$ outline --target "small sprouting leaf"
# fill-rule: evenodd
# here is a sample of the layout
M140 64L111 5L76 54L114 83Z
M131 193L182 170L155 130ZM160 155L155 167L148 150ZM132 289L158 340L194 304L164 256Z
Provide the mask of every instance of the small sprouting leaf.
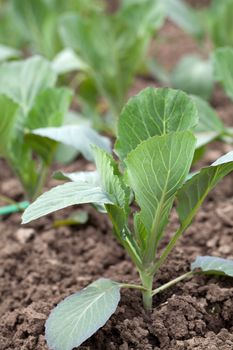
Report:
M195 261L191 264L191 270L200 269L205 273L210 274L221 274L233 277L233 260L210 256L198 256Z
M0 79L1 83L0 88L0 93L5 94L17 103L22 107L24 112L26 113L32 108L34 101L35 97L41 92L47 88L54 86L56 79L56 74L52 69L49 62L43 58L38 56L33 57L22 61L9 62L5 63L0 66Z
M58 75L59 74L63 74L71 72L77 70L81 71L85 71L88 70L88 67L78 55L70 48L65 48L64 50L57 54L57 56L53 59L52 63L52 67Z
M120 207L125 207L129 203L130 191L125 185L122 178L117 165L112 156L100 148L98 147L94 147L94 153L96 165L100 180L101 186L104 192L106 192L113 203Z
M49 138L56 141L60 142L73 147L82 153L84 157L88 160L93 161L93 154L92 145L95 145L106 150L107 152L111 152L111 144L110 140L106 137L99 135L96 131L89 127L84 125L67 125L56 128L55 127L41 128L33 130L33 134L34 134Z
M183 228L185 228L189 225L197 211L210 191L213 189L220 180L233 170L233 150L218 159L208 167L202 169L188 180L178 192L177 197L178 202L177 209Z
M55 350L70 350L80 345L106 323L107 321L115 311L120 299L120 285L117 283L108 279L103 279L103 278L94 282L82 290L66 298L56 306L50 315L45 325L46 331L46 338L49 348Z
M196 55L187 55L180 60L173 70L171 74L171 84L174 88L182 90L190 94L193 94L201 97L205 99L209 99L212 93L214 83L213 80L213 73L212 62L209 60L205 60L200 57Z
M112 204L112 202L100 187L92 184L80 181L78 182L70 182L56 187L47 192L42 195L26 209L22 217L22 223L27 223L38 218L53 212L67 207L72 205L79 204L92 203L96 203L100 205L108 204Z
M227 47L223 48L220 48L216 50L213 56L214 72L214 76L216 80L220 82L223 86L227 95L232 99L233 99L233 48Z
M176 192L183 184L189 172L193 157L195 146L195 139L191 132L186 131L160 136L155 136L143 142L134 150L130 152L126 160L127 171L130 184L135 194L136 200L141 209L141 220L146 229L150 233L147 238L146 258L150 258L147 249L153 252L156 250L154 248L158 243L168 220L168 216L172 206Z
M166 88L161 89L147 88L136 96L131 98L122 111L118 124L118 139L115 147L117 152L123 160L129 152L136 148L136 146L145 140L156 135L162 135L178 131L190 130L196 126L198 119L196 106L189 96L180 91Z

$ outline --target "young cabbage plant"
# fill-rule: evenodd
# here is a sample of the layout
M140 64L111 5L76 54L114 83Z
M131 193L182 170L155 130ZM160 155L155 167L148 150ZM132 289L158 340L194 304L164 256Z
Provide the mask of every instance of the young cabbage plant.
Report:
M1 4L0 15L1 20L0 25L0 42L20 49L25 48L33 54L40 54L51 60L63 47L58 31L59 18L65 11L77 11L81 14L88 14L91 12L98 12L104 5L102 0L47 0L21 0L20 2L17 0L11 0ZM11 26L13 22L15 26Z
M74 126L62 126L64 117L68 110L72 96L72 92L67 88L54 88L57 76L50 65L46 60L40 57L33 57L23 61L5 63L0 66L0 106L1 110L0 129L0 156L5 158L14 172L18 177L25 191L26 196L30 201L35 199L40 194L43 185L46 178L48 169L53 159L55 149L58 141L63 141L56 137L56 133L64 133L62 127L66 130L71 130L68 136L80 141L75 147L91 161L91 156L90 143L96 144L110 152L110 144L109 140L100 136L93 130L89 127L73 125ZM53 140L48 136L51 129L54 134Z
M94 12L85 17L73 12L68 13L61 17L59 29L61 37L65 46L72 48L80 57L83 62L89 67L88 75L88 79L81 84L80 93L84 101L92 102L96 95L104 98L107 102L112 117L115 123L120 111L125 101L126 96L135 74L145 58L149 42L151 38L163 22L164 16L163 7L159 0L146 0L144 1L135 1L131 2L123 1L119 9L116 13L107 15L104 11L96 13ZM91 85L93 90L93 94L87 93L85 88L86 84Z
M102 278L94 282L81 291L70 296L57 305L50 315L46 323L46 337L49 348L55 350L70 350L83 342L105 323L115 310L120 299L120 288L135 288L142 292L143 304L146 310L152 309L152 297L174 284L198 272L222 274L233 276L233 261L209 257L200 257L191 265L191 270L164 285L153 288L154 277L167 258L179 238L189 226L198 210L211 189L225 176L233 170L233 152L226 154L207 167L190 176L189 174L196 146L196 141L193 131L198 121L195 103L183 92L171 89L158 89L148 88L129 100L122 112L118 124L118 135L114 150L118 156L118 162L103 150L95 146L94 151L97 171L65 174L62 176L72 181L56 187L45 193L27 208L23 215L23 223L27 223L42 216L74 204L90 203L105 210L113 226L113 235L129 254L139 273L141 284L130 284ZM163 250L159 250L159 244L164 236L174 202L180 221L179 227ZM137 211L132 210L130 204L136 202ZM133 214L133 225L130 224L129 216Z

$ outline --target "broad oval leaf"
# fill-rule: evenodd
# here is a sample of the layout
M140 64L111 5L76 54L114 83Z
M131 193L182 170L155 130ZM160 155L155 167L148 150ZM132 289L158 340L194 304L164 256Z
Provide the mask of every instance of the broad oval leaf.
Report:
M150 259L154 258L155 248L159 241L167 223L170 210L173 203L175 194L185 181L191 165L195 148L195 138L192 133L188 131L174 133L162 136L155 136L143 142L134 150L129 154L126 160L127 171L130 184L135 194L136 200L141 209L141 220L146 229L150 233L147 238L147 247L145 251L145 259Z
M188 96L183 92L177 90L165 88L160 89L148 88L129 100L122 112L118 124L118 137L115 148L120 157L124 159L130 151L136 148L138 144L147 139L156 135L163 135L174 132L188 130L192 129L196 126L198 119L196 106L189 96Z
M77 150L81 152L84 157L88 160L93 161L94 157L93 154L92 145L95 145L106 150L107 152L111 152L111 144L110 140L106 137L99 135L96 131L89 127L84 125L67 125L56 128L54 127L45 128L41 128L33 130L33 134L34 134L49 138L58 142L60 142L73 147Z
M225 259L217 257L209 256L198 256L195 261L191 264L191 270L200 269L205 273L212 274L221 274L233 277L233 260Z
M111 200L108 197L99 186L92 184L80 181L78 182L71 182L58 186L43 194L24 211L22 218L22 223L24 224L48 214L75 204L96 203L100 205L108 204L112 204Z
M51 313L45 325L46 331L45 333L47 342L50 349L57 350L70 350L80 345L106 323L107 321L115 311L120 299L120 285L117 283L108 279L99 279L91 284L83 290L68 297L58 304Z
M185 229L190 223L199 208L208 194L216 185L221 179L233 170L233 150L218 159L208 167L202 169L188 180L178 192L177 195L178 204L177 206L177 210L182 226Z
M11 62L5 63L0 66L0 79L1 83L0 88L0 93L4 94L12 99L22 107L25 114L32 108L34 101L35 97L41 92L47 88L55 85L56 79L56 74L53 70L49 62L43 58L38 56L33 57L22 61Z
M227 47L226 48L222 48L218 49L214 52L213 58L214 70L214 76L216 80L220 82L223 86L226 93L232 100L233 98L233 48Z

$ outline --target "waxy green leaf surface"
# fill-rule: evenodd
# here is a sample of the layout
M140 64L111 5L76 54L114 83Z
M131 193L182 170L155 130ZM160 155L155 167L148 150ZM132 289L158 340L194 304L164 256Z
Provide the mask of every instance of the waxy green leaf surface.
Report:
M46 338L49 348L55 350L70 350L80 345L100 328L102 327L115 311L120 299L120 288L119 284L107 279L99 279L84 289L66 298L60 303L56 307L51 313L46 323Z

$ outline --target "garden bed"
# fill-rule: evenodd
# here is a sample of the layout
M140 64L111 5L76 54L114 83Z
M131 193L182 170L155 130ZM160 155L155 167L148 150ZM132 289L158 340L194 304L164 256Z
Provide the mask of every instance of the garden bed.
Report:
M0 224L1 239L0 244L0 267L1 323L0 350L47 350L44 338L44 323L51 309L64 297L80 289L101 276L118 281L138 282L138 276L135 268L123 250L116 242L111 234L111 227L105 216L98 214L89 207L85 207L90 217L87 224L72 228L65 227L53 228L51 219L63 217L71 212L74 208L58 212L54 216L46 217L19 229L20 214L15 214L4 219ZM183 350L187 349L210 350L233 350L233 280L228 278L198 276L181 283L154 298L153 313L146 313L142 308L140 292L123 290L121 300L116 312L102 329L89 339L80 349L101 350L128 350L133 349L152 350ZM187 271L190 263L198 255L210 255L233 258L232 228L233 224L233 175L230 175L211 193L197 216L193 225L180 240L164 267L160 270L155 281L155 287ZM168 23L162 31L168 44L154 46L155 54L165 61L167 67L172 66L182 54L192 52L197 49L192 40ZM17 182L9 171L5 163L1 160L0 165L1 170L0 179L1 193L18 200L22 194ZM226 124L232 126L233 107L220 89L216 89L212 103ZM202 162L209 163L229 150L228 146L215 143L208 149L210 150ZM132 94L146 86L156 84L139 79L132 90ZM73 170L80 170L89 165L78 159L72 166ZM177 223L177 219L174 212L168 232L168 237ZM49 187L54 185L54 181L49 181Z

